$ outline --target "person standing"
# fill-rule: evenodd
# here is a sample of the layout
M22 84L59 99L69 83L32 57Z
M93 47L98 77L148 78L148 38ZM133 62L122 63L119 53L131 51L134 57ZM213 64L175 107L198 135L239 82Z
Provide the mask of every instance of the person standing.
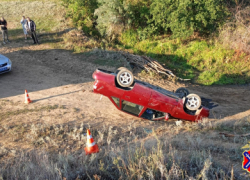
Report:
M33 39L34 43L35 44L39 44L36 34L36 25L34 21L32 21L28 16L27 19L27 23L26 23L28 31L30 31L32 39Z
M25 16L23 16L20 22L22 25L23 30L25 38L26 40L27 38L27 24L26 26L27 22L27 19L26 21Z
M5 40L5 38L7 42L10 42L8 38L8 35L7 22L4 18L5 17L1 17L0 23L2 35L3 37L3 44L6 44Z

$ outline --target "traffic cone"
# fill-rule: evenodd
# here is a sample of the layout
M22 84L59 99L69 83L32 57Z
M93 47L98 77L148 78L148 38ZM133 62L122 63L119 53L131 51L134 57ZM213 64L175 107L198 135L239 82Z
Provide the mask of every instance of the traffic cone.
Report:
M87 147L85 147L86 156L87 155L94 153L98 153L99 151L98 145L97 145L92 137L92 136L89 129L87 129Z
M24 103L28 104L32 102L29 97L27 90L25 90L25 102Z

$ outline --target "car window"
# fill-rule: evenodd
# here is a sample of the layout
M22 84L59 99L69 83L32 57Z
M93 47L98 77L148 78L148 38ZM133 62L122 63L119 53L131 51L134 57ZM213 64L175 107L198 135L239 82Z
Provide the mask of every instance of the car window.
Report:
M124 100L122 100L122 110L131 114L136 115L138 116L143 108L144 107L137 104L132 103Z
M120 99L115 97L111 97L118 107L120 108Z
M165 117L166 113L162 112L147 108L143 114L140 116L143 118L151 120L163 118Z

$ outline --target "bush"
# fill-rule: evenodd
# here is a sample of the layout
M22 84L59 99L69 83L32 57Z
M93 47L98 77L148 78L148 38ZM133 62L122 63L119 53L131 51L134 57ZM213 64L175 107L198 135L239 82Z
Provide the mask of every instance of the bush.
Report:
M116 1L118 0L98 0L99 6L95 11L95 15L98 16L97 23L97 28L102 36L107 38L110 40L114 40L117 36L122 34L125 30L132 29L136 29L142 27L146 27L150 15L149 8L151 1L141 0L140 1L122 0Z
M166 33L170 29L175 37L187 37L191 35L195 32L198 32L204 34L211 33L222 23L227 11L225 6L222 0L199 0L201 1L185 0L176 1L168 0L155 0L150 7L150 12L152 16L151 22L153 25L153 27L156 27L158 32Z
M70 17L73 21L74 25L78 27L81 27L84 32L88 34L91 34L95 27L95 23L96 17L94 17L94 11L97 7L97 1L95 0L62 0L64 4L64 6L66 6L68 10L67 13L67 17Z
M152 4L152 0L136 0L138 1L131 0L127 0L127 2L130 8L129 9L129 13L128 11L129 17L129 27L133 28L134 29L142 28L147 27L148 23L148 21L150 18L150 5Z
M230 21L225 24L221 30L220 35L220 39L225 46L229 46L230 48L240 50L238 51L243 51L250 54L250 20L249 22L250 16L250 6L249 6L236 12L235 15L230 18Z
M68 16L72 18L75 25L82 27L85 32L90 33L96 26L102 37L108 38L109 40L113 40L123 32L129 29L137 30L140 40L145 40L153 35L164 34L171 32L173 33L174 37L188 37L195 32L198 32L202 34L208 34L215 31L219 25L225 21L225 17L228 13L224 0L203 0L199 1L187 0L174 1L170 0L154 0L156 1L148 0L94 0L62 0L68 9Z
M121 43L123 43L125 45L132 47L138 42L137 33L136 31L132 30L129 30L125 31L123 34L122 32L121 39Z
M97 17L98 15L97 24L97 28L102 36L104 37L108 37L112 40L116 36L114 35L121 34L125 27L128 23L128 19L126 11L127 11L128 7L125 2L124 0L119 1L115 0L97 0L100 5L95 11L94 13Z

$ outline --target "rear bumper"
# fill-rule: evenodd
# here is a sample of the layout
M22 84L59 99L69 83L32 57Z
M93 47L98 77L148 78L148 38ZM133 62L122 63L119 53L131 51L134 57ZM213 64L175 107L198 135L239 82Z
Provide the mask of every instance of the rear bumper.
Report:
M209 117L209 112L210 112L208 108L204 107L202 107L202 110L199 115L199 119L206 118L204 117Z

